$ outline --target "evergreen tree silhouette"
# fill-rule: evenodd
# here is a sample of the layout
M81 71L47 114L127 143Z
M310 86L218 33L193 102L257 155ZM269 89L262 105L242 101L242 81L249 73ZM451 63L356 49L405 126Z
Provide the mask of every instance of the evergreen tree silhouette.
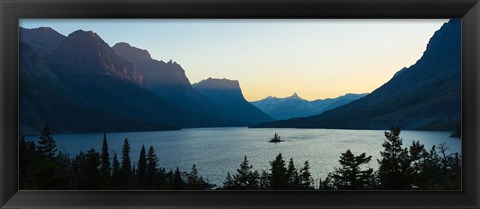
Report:
M118 160L117 155L115 152L113 157L112 164L112 171L111 184L111 188L114 189L120 189L120 180L121 176L120 171L120 164Z
M288 186L287 184L288 189L295 189L299 188L299 181L300 183L299 175L296 168L295 167L294 163L293 158L290 158L286 174L287 182Z
M106 185L110 185L111 179L111 169L109 151L109 147L107 141L106 130L105 128L104 132L102 148L101 159L101 173L103 177L103 184Z
M193 164L191 172L188 174L187 179L187 189L192 190L200 190L204 189L205 182L203 178L198 173L198 171L195 164Z
M101 165L100 154L93 149L92 149L87 152L86 157L86 163L81 174L82 174L79 180L78 185L78 189L83 190L106 189L105 187L102 188L104 180L100 170L99 167Z
M300 170L299 183L300 188L305 189L313 189L312 184L313 184L313 180L310 173L309 168L310 170L309 162L305 160L304 167Z
M48 125L49 124L45 124L43 129L41 133L40 139L38 143L39 144L38 149L44 156L48 158L48 160L53 160L57 150L56 145L56 143L52 136L52 133Z
M130 157L129 155L130 151L130 146L126 137L125 139L122 150L122 161L120 171L119 185L121 189L128 189L130 184L131 184L132 178L132 167Z
M373 169L362 170L360 167L361 165L366 164L371 161L371 156L366 157L366 153L363 153L356 157L349 149L345 153L341 153L341 156L339 161L342 167L337 169L333 175L333 177L336 181L336 187L339 189L348 189L352 190L359 189L368 189L372 185L373 177Z
M270 184L270 188L273 190L277 190L286 189L287 187L288 179L286 174L287 170L285 166L285 162L282 158L282 153L278 154L275 160L271 162L270 161L271 169Z
M402 140L399 136L401 131L399 126L393 126L389 132L385 132L386 141L382 145L385 150L380 152L382 158L376 161L380 164L378 172L378 177L380 182L381 188L386 189L393 189L398 190L411 189L413 181L413 171L411 165L412 159L407 148L402 148Z
M184 184L183 182L179 168L177 167L175 171L173 176L172 189L175 190L180 190L184 189L183 184Z
M147 156L147 171L146 171L148 188L149 189L161 188L160 187L159 183L160 185L161 178L160 180L161 177L157 175L157 173L158 159L153 146L150 146L149 149Z
M19 143L19 189L21 190L34 189L38 189L38 175L37 177L38 162L40 155L37 150L34 141L27 141L22 137Z
M252 171L252 166L248 164L247 156L244 156L244 159L240 165L240 169L237 169L237 173L233 177L234 184L234 188L237 189L249 190L258 189L259 185L258 179L260 174L256 173L258 172Z
M234 189L235 183L230 173L231 172L227 172L227 176L224 182L223 183L224 187L223 185L223 189Z
M140 189L148 189L147 184L147 162L146 153L144 145L143 144L140 153L140 155L138 163L138 171L137 175L138 177L138 181Z

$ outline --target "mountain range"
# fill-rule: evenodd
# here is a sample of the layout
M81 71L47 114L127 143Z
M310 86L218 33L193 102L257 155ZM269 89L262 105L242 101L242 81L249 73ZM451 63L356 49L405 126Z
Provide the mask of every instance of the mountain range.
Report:
M258 101L250 102L255 106L273 118L278 120L291 119L291 118L304 117L319 114L331 109L344 105L360 98L368 94L346 94L342 96L334 98L322 99L318 99L313 101L309 101L300 97L297 93L295 93L288 97L283 98L279 98L270 96Z
M434 33L420 59L413 65L398 72L387 82L366 96L347 104L324 112L320 114L308 117L277 121L259 124L251 127L330 128L355 129L380 129L387 130L393 125L398 125L405 129L432 130L440 130L451 131L459 129L461 122L461 21L453 18Z
M171 60L167 62L154 59L147 50L138 48L125 42L118 43L111 47L95 32L79 30L65 36L48 27L29 29L20 28L19 59L20 57L19 82L20 135L38 133L46 122L56 132L96 132L105 130L116 131L176 130L182 128L235 126L292 128L388 129L393 125L399 125L404 129L435 130L446 130L450 131L459 129L461 121L461 20L450 20L437 31L430 40L423 55L414 65L400 69L388 82L368 94L346 94L337 98L309 101L303 99L296 93L289 97L283 98L270 97L250 103L244 98L240 82L235 80L211 78L192 84L187 77L181 65Z
M245 126L272 120L269 116L250 104L244 99L240 89L232 97L244 111L250 111L248 116L235 114L231 115L232 110L219 104L215 98L209 98L193 88L180 65L172 61L165 62L152 59L147 51L136 48L126 43L118 43L112 48L97 34L91 31L75 31L66 37L50 28L26 29L20 28L20 134L38 133L47 122L54 132L83 132L100 131L105 128L114 131L170 130L182 128L224 126ZM217 92L232 90L219 88ZM53 34L54 38L46 38Z

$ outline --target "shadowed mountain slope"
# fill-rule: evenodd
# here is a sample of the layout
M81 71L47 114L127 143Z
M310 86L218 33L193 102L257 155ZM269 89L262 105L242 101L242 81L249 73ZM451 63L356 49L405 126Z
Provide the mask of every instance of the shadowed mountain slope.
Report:
M33 28L35 29L28 29L20 27L19 32L19 38L21 42L30 46L31 48L38 56L43 57L53 54L54 50L64 41L66 37L51 28L47 27Z
M219 107L223 111L224 115L228 115L230 117L248 124L253 124L261 122L272 121L272 118L245 100L241 90L239 82L235 80L221 79L217 79L209 78L192 85L194 89L195 88L199 93L211 103Z
M461 21L453 19L443 25L431 38L422 57L413 65L400 71L389 81L368 95L350 103L311 117L293 119L260 124L253 127L285 127L308 128L332 128L355 129L387 129L396 123L404 129L439 130L455 130L460 127L461 113Z

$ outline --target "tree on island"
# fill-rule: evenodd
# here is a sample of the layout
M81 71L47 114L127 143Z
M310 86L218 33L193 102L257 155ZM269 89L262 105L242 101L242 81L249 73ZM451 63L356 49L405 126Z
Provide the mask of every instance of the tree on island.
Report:
M282 142L281 138L280 137L276 132L274 135L274 136L269 142L275 143Z

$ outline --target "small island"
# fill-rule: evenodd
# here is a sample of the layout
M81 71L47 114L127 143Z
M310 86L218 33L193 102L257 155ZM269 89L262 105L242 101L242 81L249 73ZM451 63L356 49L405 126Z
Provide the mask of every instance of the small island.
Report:
M284 141L282 140L281 140L279 135L276 133L275 133L273 138L269 140L271 141L268 142L274 143L278 143Z

